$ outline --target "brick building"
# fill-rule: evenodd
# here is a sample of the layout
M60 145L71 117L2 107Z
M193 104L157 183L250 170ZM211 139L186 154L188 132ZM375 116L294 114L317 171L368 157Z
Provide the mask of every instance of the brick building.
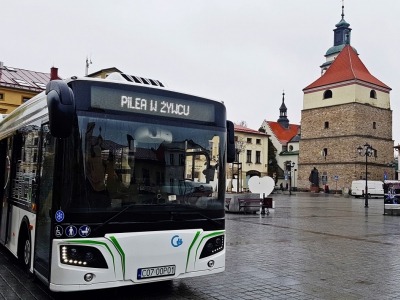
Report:
M360 59L357 52L350 44L350 24L344 20L344 13L342 9L342 18L334 31L334 46L329 49L325 55L326 61L321 66L322 76L302 90L304 94L301 118L301 133L298 178L298 187L306 190L310 188L309 176L314 166L319 172L319 184L321 189L326 183L331 189L346 187L350 187L353 180L365 178L366 162L366 157L358 154L357 147L362 146L366 143L370 144L376 151L376 156L368 157L368 180L383 180L384 171L387 170L387 163L393 160L392 119L392 111L390 107L390 88L371 74Z

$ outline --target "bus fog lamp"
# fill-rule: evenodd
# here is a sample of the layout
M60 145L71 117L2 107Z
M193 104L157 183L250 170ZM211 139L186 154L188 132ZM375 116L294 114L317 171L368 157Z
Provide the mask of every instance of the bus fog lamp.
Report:
M215 264L214 260L211 260L207 263L208 267L212 268Z
M87 282L89 282L93 280L94 278L94 274L92 273L88 273L84 275L84 280Z

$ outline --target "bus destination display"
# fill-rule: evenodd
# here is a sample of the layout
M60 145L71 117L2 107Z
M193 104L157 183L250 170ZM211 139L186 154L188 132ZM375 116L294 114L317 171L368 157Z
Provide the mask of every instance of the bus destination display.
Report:
M92 107L145 114L152 115L163 116L209 122L214 122L214 105L195 101L178 99L156 95L133 92L123 90L93 86L91 88L91 103Z

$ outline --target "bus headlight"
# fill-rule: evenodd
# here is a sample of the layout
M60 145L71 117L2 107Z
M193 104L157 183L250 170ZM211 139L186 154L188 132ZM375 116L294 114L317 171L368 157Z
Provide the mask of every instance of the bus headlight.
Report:
M68 245L60 246L60 262L63 264L96 268L108 268L107 264L104 257L100 251L100 250L94 247L86 246Z
M206 243L200 255L200 258L202 258L210 256L222 251L223 251L224 247L224 235L220 235L209 239Z

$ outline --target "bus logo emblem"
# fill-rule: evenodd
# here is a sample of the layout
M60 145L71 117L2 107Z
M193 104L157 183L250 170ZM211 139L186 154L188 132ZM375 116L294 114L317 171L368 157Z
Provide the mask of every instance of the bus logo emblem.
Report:
M86 225L84 225L80 227L79 230L79 234L81 237L85 237L89 236L89 235L91 231L90 227Z
M55 215L55 218L57 222L60 222L64 220L64 212L60 210L58 210Z
M179 235L176 235L172 237L171 241L171 245L174 247L178 247L183 244L183 242L181 238L179 238Z
M74 226L71 225L67 227L65 231L65 233L67 236L68 237L74 237L77 233L77 228Z

